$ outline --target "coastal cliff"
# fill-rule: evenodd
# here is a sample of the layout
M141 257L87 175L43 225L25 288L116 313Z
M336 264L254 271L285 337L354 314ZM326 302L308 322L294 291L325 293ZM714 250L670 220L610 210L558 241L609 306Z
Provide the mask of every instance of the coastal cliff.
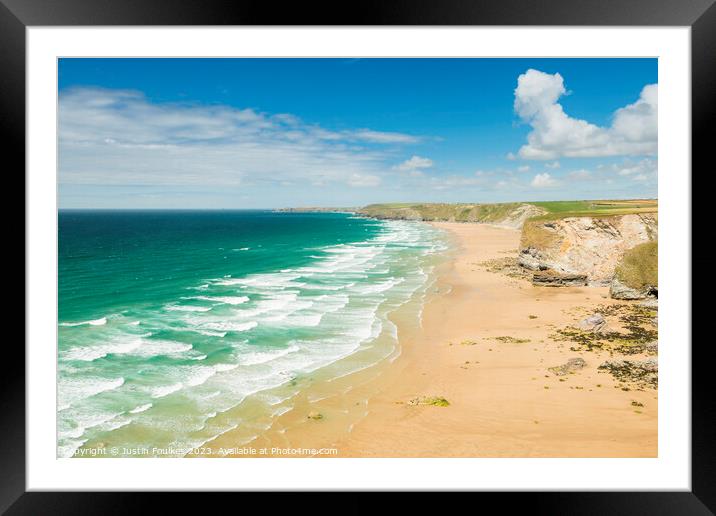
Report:
M344 211L378 219L417 220L429 222L450 222L486 224L522 230L518 256L504 265L520 275L530 277L536 286L610 286L611 297L622 299L640 299L656 296L658 290L657 279L658 206L656 200L591 201L520 202L483 204L453 203L400 203L374 204L359 208L297 208L281 210L301 212L322 211ZM647 244L654 244L649 247L640 247Z
M527 221L523 228L518 261L523 268L533 271L552 271L556 279L561 275L582 276L586 284L598 286L610 285L614 278L616 268L626 251L638 245L658 240L658 221L656 213L639 213L623 215L614 215L602 217L572 217L543 220L539 218Z
M642 299L657 295L657 258L658 220L656 200L621 200L617 201L571 201L482 204L456 204L434 203L412 204L399 203L370 205L355 211L362 215L382 219L420 220L434 222L480 223L522 229L521 238L516 264L525 276L531 277L533 284L544 286L610 286L611 297L623 299ZM506 266L514 272L514 259ZM639 246L654 243L647 249Z
M419 220L433 222L448 222L481 223L493 224L507 227L520 228L527 219L548 213L545 209L529 203L466 204L462 203L449 204L443 203L425 203L421 204L373 204L357 210L360 215L382 219Z

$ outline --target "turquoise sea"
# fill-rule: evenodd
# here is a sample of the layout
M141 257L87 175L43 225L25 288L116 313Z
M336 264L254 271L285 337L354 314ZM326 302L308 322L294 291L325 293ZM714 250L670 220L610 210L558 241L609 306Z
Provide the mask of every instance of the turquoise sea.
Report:
M342 213L283 213L259 211L59 211L58 314L58 457L81 456L83 451L112 446L151 450L160 446L174 451L165 454L176 457L236 427L250 430L258 413L271 416L288 408L302 378L366 349L371 360L384 359L397 345L397 331L388 316L399 307L424 295L439 254L447 245L441 232L420 222L380 221ZM243 407L251 396L251 409Z

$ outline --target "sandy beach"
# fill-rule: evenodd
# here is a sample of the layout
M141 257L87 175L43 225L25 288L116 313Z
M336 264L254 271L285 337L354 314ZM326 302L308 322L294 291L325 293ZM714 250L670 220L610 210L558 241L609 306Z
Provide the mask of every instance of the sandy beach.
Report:
M608 354L570 351L568 343L551 340L552 329L572 324L599 305L610 303L606 288L567 288L533 287L529 282L486 270L478 263L516 253L520 231L477 224L435 223L453 235L458 250L438 274L437 291L423 308L422 329L400 328L402 355L381 379L381 392L368 401L368 416L355 426L349 436L336 443L340 456L377 457L653 457L657 455L657 390L623 390L610 374L596 370ZM575 356L586 360L586 368L561 378L547 371ZM409 401L421 396L445 397L450 406L411 405ZM496 337L509 337L529 342L506 342Z
M612 356L607 350L571 350L573 343L555 338L555 330L573 325L600 307L618 303L608 298L608 287L535 287L529 281L491 270L485 262L517 255L520 230L481 224L433 223L449 233L453 246L448 259L436 270L436 279L425 301L420 326L411 318L395 317L400 345L399 354L374 366L342 377L316 382L292 401L292 410L267 423L267 429L250 442L237 443L237 434L230 431L209 443L212 449L240 447L227 456L260 456L256 450L298 448L335 450L329 457L651 457L657 456L657 389L624 384L597 367ZM549 368L562 365L572 358L582 358L587 365L569 374L556 376ZM449 406L424 405L420 401L429 398L444 398ZM281 455L270 451L266 456Z

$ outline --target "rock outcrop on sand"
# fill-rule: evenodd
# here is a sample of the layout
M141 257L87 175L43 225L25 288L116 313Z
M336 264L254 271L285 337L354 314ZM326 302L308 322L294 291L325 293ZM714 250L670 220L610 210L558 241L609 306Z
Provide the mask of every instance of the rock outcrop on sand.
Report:
M562 273L550 270L536 272L533 276L532 281L533 285L540 286L551 286L555 287L568 286L586 286L588 283L588 277L584 274L578 274Z
M650 297L654 297L656 292L654 288L650 286L638 289L632 288L624 284L615 275L610 284L610 296L615 299L630 300L639 300L646 299Z
M658 361L656 357L651 357L644 360L608 360L601 364L598 369L607 371L613 375L616 379L626 382L634 382L639 385L647 385L656 386L658 379Z
M602 314L596 313L580 321L577 325L578 328L585 331L590 331L594 333L605 333L607 330L607 323L605 319Z
M569 359L566 363L559 366L551 367L548 370L557 376L563 376L584 368L586 365L586 361L583 359L578 357Z
M639 244L655 240L658 236L657 213L638 213L640 214L614 215L602 217L572 217L544 220L539 219L527 221L524 225L519 260L520 266L533 271L542 271L549 270L561 274L585 275L589 285L606 286L612 282L617 264L627 250Z

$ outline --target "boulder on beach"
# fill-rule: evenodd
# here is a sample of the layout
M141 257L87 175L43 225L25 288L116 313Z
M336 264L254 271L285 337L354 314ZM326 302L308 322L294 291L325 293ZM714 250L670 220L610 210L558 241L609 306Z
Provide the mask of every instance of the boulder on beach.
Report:
M586 286L588 283L588 279L587 275L583 274L564 273L551 270L546 270L544 271L535 272L532 278L532 284L536 286L548 286L552 287L573 286Z
M579 357L569 359L566 363L559 366L551 367L547 370L558 376L563 376L583 368L586 366L585 360Z
M602 314L596 313L580 321L577 325L579 329L586 331L590 331L594 333L604 333L607 328L607 323Z

